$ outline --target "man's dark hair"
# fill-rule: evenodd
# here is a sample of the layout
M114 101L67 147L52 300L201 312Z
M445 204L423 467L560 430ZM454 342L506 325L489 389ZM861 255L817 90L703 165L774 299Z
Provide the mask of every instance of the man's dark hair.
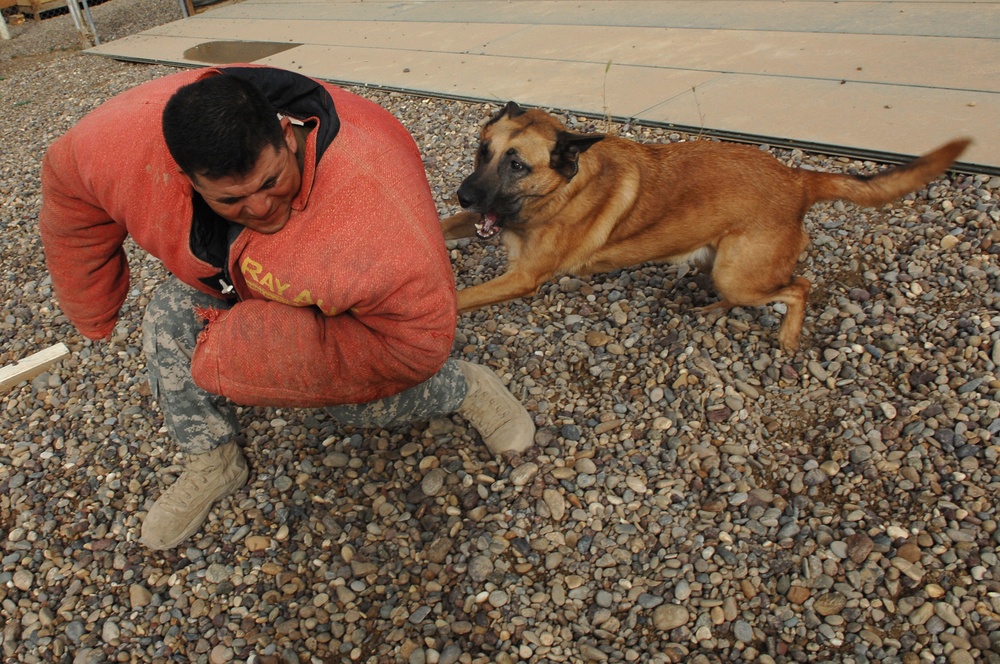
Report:
M220 74L207 77L177 90L165 106L162 117L162 127L168 150L181 169L190 177L198 176L213 179L228 176L244 176L252 171L262 151L269 145L279 151L285 148L283 132L274 107L260 90L250 82L238 76Z

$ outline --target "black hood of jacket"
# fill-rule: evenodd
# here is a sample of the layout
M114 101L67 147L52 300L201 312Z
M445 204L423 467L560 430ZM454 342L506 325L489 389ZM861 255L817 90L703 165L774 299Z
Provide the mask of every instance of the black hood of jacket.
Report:
M278 112L300 119L315 117L320 119L319 132L317 136L317 163L339 131L340 123L333 100L324 87L313 79L286 70L263 67L225 67L218 70L223 74L237 76L249 81L262 91Z
M221 67L217 70L223 75L238 76L251 82L266 96L279 113L303 120L314 117L319 119L316 137L316 160L317 166L326 150L336 137L340 128L340 123L332 97L320 83L307 77L287 70L265 67ZM201 280L205 284L227 296L231 295L230 281L226 270L229 247L243 229L241 225L229 221L216 214L198 193L193 192L193 216L190 240L191 251L200 259L219 268L219 274Z

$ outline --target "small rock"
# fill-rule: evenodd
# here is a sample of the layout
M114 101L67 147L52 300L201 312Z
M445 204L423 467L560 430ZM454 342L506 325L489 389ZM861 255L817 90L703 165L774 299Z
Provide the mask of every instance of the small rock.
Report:
M861 445L851 450L850 455L850 460L852 464L860 465L870 461L874 452L871 447L866 445Z
M673 421L666 417L660 416L653 419L652 426L654 430L665 431L673 427Z
M960 240L956 236L948 234L950 235L946 235L941 239L940 244L942 250L949 250L953 248L959 244Z
M923 588L927 596L932 599L939 599L943 597L946 593L943 587L938 584L934 583L929 583Z
M102 628L102 640L109 645L117 645L120 638L120 629L116 623L108 619L104 624Z
M473 582L480 583L484 582L489 575L494 571L494 565L492 560L486 556L476 556L469 561L468 566L468 573Z
M594 434L599 435L609 432L621 427L625 420L615 419L600 423L594 427Z
M593 331L586 334L585 340L588 346L595 347L600 347L605 345L614 340L615 338L603 332L597 331Z
M332 452L324 455L322 462L324 466L332 468L344 468L348 466L350 459L347 455L339 452Z
M573 441L578 441L581 439L582 433L578 426L574 424L566 424L561 427L560 433L566 440Z
M795 604L803 604L809 599L810 595L809 589L803 586L797 585L793 585L788 590L787 595L786 595L789 601Z
M213 563L206 568L205 577L206 581L216 584L222 583L230 578L230 572L227 566L217 563Z
M73 643L79 643L81 638L87 633L86 628L83 622L79 620L70 621L66 626L65 633L68 639Z
M32 573L24 569L18 569L14 572L12 581L16 588L22 591L27 591L31 589L34 581L34 577Z
M446 471L439 467L430 470L424 477L421 482L421 489L426 496L431 497L439 495L443 488L447 476Z
M814 610L821 616L828 616L840 613L846 605L846 597L838 592L830 592L816 598L813 605Z
M847 547L847 555L853 561L858 564L862 563L870 554L874 547L874 543L868 536L863 533L857 533L848 537L846 541Z
M510 482L515 486L524 486L533 480L539 471L538 465L533 462L527 462L520 465L510 473Z
M657 630L664 631L668 631L684 625L688 622L690 616L688 610L683 606L676 604L664 604L655 609L653 615L653 623Z
M441 651L439 661L438 659L438 664L457 664L461 658L462 650L458 645L448 645Z
M259 552L268 549L271 545L270 537L257 535L246 537L245 544L248 550L252 552Z
M509 595L505 592L501 590L495 590L489 594L488 601L493 608L500 608L506 605L509 600Z
M152 598L151 592L141 584L132 584L129 589L130 604L133 609L141 608L148 605Z
M957 627L961 625L962 621L957 615L955 608L946 602L938 602L934 604L934 611L937 616L953 627Z
M426 551L427 558L430 562L439 564L445 562L453 547L453 540L447 537L440 537L431 542Z
M975 664L976 660L968 650L962 649L955 649L948 657L948 664Z
M745 644L748 644L752 642L754 638L754 632L752 627L746 620L737 620L733 625L733 634L737 640Z
M424 605L419 607L411 613L408 619L411 624L420 625L418 624L423 623L433 608L427 605Z
M560 492L554 489L547 489L543 490L542 498L548 508L553 520L560 521L564 518L566 509L565 504L565 500Z
M935 611L933 603L925 602L925 603L917 607L908 617L909 622L914 625L923 625L934 615Z
M910 535L909 531L898 526L891 525L886 528L886 533L890 538L895 539L907 539Z
M647 489L646 483L641 478L631 475L626 478L626 485L638 495L642 495L646 493Z
M825 382L829 377L828 372L823 368L821 364L815 361L810 361L807 365L808 370L818 381Z
M921 560L922 554L919 546L913 542L907 542L899 547L897 553L898 557L902 558L911 563L917 563Z
M222 644L218 644L212 649L209 655L209 664L227 664L233 661L234 653L232 649Z
M840 465L837 461L829 460L821 464L820 468L827 476L832 477L836 476L840 471Z
M818 486L828 482L831 476L829 475L820 468L815 468L806 472L803 477L803 484L808 487Z
M107 661L103 650L96 648L90 648L89 647L78 650L73 659L73 664L102 664Z
M608 661L608 655L599 649L589 644L584 643L579 646L580 654L584 661L589 662L604 662Z

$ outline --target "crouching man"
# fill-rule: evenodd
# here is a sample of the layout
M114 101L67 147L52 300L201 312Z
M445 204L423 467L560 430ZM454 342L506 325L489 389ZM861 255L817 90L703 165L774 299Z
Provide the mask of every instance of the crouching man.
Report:
M333 86L279 68L233 66L184 71L138 86L100 105L50 147L43 162L40 230L55 291L62 310L82 334L94 340L110 336L129 288L129 270L123 246L126 236L163 263L172 276L156 290L144 314L143 341L152 392L161 407L170 435L185 457L185 472L157 498L142 524L141 541L152 549L172 549L199 530L214 502L240 488L249 476L233 405L323 408L344 425L383 427L458 412L477 429L491 452L522 451L532 444L535 427L529 415L492 372L481 366L449 359L457 319L454 279L419 152L406 130L382 107Z

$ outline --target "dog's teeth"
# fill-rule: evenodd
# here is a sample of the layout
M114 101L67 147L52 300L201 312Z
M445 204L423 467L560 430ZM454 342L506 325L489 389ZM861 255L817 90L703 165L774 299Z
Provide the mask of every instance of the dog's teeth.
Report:
M490 214L483 214L476 226L476 232L479 237L484 239L488 239L494 236L500 231L500 227L496 224L497 216Z

